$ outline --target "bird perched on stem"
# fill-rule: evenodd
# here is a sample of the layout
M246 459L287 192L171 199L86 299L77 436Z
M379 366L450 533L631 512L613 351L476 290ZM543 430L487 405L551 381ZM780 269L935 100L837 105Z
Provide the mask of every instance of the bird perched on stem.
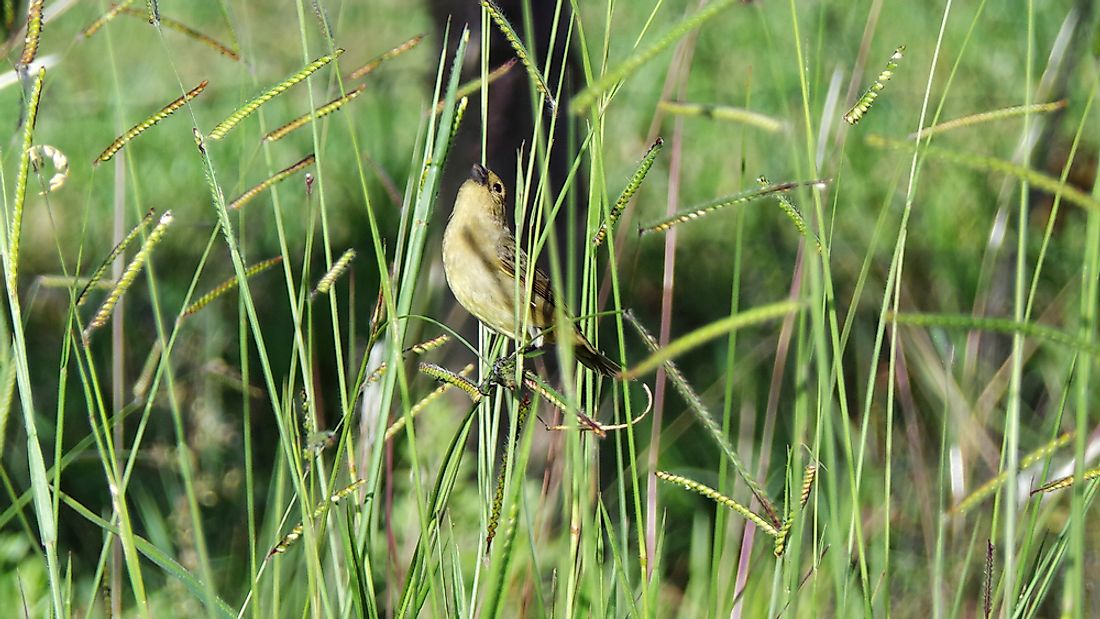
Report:
M469 177L460 188L444 235L442 250L444 267L449 287L461 305L491 329L514 340L519 340L524 317L515 310L513 299L516 279L522 296L527 289L528 257L518 245L505 220L506 188L498 176L479 164L474 164ZM527 323L533 330L544 330L555 326L556 304L548 276L536 266L532 273L530 309ZM569 335L577 359L585 366L603 375L614 377L621 372L620 366L597 350L575 325L571 325ZM551 329L543 332L545 344L552 344L560 339L560 334Z

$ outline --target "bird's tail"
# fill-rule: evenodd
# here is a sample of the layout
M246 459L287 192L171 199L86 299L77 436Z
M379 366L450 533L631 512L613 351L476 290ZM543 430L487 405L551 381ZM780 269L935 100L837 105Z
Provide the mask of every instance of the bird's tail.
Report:
M574 353L578 361L590 369L600 374L610 377L616 377L622 372L620 365L597 350L594 345L578 330L574 330Z

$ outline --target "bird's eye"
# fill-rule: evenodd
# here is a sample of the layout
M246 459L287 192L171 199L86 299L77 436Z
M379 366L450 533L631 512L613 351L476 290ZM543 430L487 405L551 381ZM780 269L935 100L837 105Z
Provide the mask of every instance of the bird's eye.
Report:
M503 192L503 188L501 184L501 183L498 182L493 184L492 188L494 192L499 194Z

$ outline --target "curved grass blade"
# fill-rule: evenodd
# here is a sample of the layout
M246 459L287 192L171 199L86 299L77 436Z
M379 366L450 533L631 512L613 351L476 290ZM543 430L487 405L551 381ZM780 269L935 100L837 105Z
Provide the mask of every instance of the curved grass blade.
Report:
M201 310L221 296L235 289L240 284L235 276L229 278L224 281L190 305L180 314L180 319L185 318ZM281 262L283 256L276 256L255 264L246 268L245 273L246 277L250 278Z
M27 11L28 16L23 50L17 65L17 69L23 71L33 63L38 54L43 22L43 10L44 0L30 0Z
M1017 333L1043 341L1068 347L1095 357L1100 357L1100 345L1088 341L1048 326L1030 322L1021 323L1010 319L1001 319L964 315L913 313L901 313L890 316L899 324L922 327L938 327L954 329L977 330L1013 334Z
M632 368L623 371L622 380L633 380L654 370L666 362L713 339L725 335L734 330L783 317L802 308L802 303L788 300L754 308L732 315L699 328L671 342L666 346L657 350L650 356Z
M359 79L373 72L386 61L394 58L414 48L425 38L425 34L419 34L386 52L372 59L362 66L351 73L348 77L349 80Z
M534 63L533 59L516 32L502 12L492 0L480 0L480 4L500 30L511 46L516 56L534 82L537 90L544 96L552 112L556 113L558 105L539 69Z
M1008 119L1029 114L1051 113L1067 108L1067 100L1063 99L1054 102L1015 106L968 115L940 123L909 135L908 139L919 139L956 129L967 127L983 123Z
M22 144L20 149L19 164L16 181L14 204L11 227L9 235L9 270L8 274L10 290L17 290L15 285L18 274L20 246L27 185L29 173L33 138L45 75L45 68L40 68L33 84L27 104Z
M173 19L160 17L159 22L160 26L177 32L211 48L220 54L234 61L240 61L240 55L228 46L205 34L183 23ZM148 13L129 7L123 7L118 11L123 14L140 18L146 18Z
M653 164L664 143L662 137L657 137L656 141L650 147L624 189L617 199L607 218L595 234L591 242L594 247L598 247L605 239L609 231L614 225L632 197L636 192Z
M114 5L105 13L83 29L80 34L85 38L92 36L109 22L119 15L122 11L131 5L135 0L124 0Z
M311 298L318 295L327 294L335 282L345 271L357 254L354 249L348 248L327 273L320 280L312 294Z
M290 133L306 125L314 120L322 118L338 110L361 94L365 89L366 85L362 84L345 95L335 99L318 108L315 112L303 114L265 135L262 141L270 143L278 140Z
M754 523L764 532L774 537L779 536L779 531L770 523L744 506L714 489L688 478L663 471L658 471L654 474L659 479L697 493L710 499L736 512Z
M142 219L112 250L107 257L93 273L77 298L76 304L78 308L86 301L89 291L97 286L110 266L118 256L122 254L131 242L140 235L152 220L156 210L151 208Z
M826 179L809 181L789 182L770 185L763 188L722 197L700 205L689 208L671 217L640 228L639 235L666 231L677 225L703 217L723 208L741 204L777 193L787 192L800 187L824 188L827 183Z
M570 103L572 113L581 114L594 103L597 98L626 78L641 66L671 46L689 32L697 28L729 7L740 2L740 0L716 0L697 12L679 22L649 48L635 54L614 68L608 71L575 96Z
M1100 201L1076 188L1061 182L1055 178L1032 169L1001 159L954 151L932 146L924 146L921 151L928 156L975 170L1005 174L1026 181L1033 187L1054 195L1061 195L1064 199L1081 207L1100 210ZM890 139L877 135L869 135L866 144L876 148L899 150L909 150L914 148L914 143Z
M735 470L767 513L773 526L779 526L781 522L774 504L765 491L749 474L738 455L733 449L718 423L676 365L670 360L665 360L663 364L666 374L674 387L685 401L697 419L729 460ZM648 348L656 354L660 349L658 342L653 336L636 318L631 311L625 311L623 316L634 328Z
M751 126L772 133L778 133L785 129L785 122L764 114L737 107L721 105L705 104L677 101L659 101L658 108L670 114L685 116L695 116L735 122Z
M345 50L338 47L332 54L324 55L311 63L301 70L257 96L239 108L216 126L207 137L212 140L220 140L243 120L252 114L261 106L273 98L299 83L343 54Z
M997 491L1004 483L1008 477L1007 471L999 474L982 485L949 510L949 514L961 514L970 510ZM1048 442L1025 456L1020 462L1020 471L1025 470L1041 460L1048 457L1058 449L1068 444L1072 440L1073 432L1067 432Z
M166 211L161 217L158 223L124 271L123 275L101 306L92 320L82 333L86 345L94 331L106 323L119 299L126 292L143 268L145 263L153 248L162 239L173 220L172 211Z
M119 150L143 132L166 118L203 92L209 82L204 80L194 88L165 106L159 111L132 127L114 140L108 147L103 150L93 163L95 165L110 161Z
M878 76L874 82L868 89L844 115L843 119L850 125L855 125L869 110L880 93L885 87L885 83L889 81L903 56L905 46L901 44L890 57L885 68Z
M227 205L227 210L236 210L242 207L264 191L294 174L312 165L315 161L315 155L312 153L306 157L276 173L267 179L256 185L235 199Z

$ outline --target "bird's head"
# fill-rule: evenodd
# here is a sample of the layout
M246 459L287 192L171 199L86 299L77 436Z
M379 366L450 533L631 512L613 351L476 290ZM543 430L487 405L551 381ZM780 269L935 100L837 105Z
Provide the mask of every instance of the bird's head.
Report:
M460 188L456 208L460 206L483 210L503 222L507 191L500 177L480 164L475 163L472 167L469 177Z

